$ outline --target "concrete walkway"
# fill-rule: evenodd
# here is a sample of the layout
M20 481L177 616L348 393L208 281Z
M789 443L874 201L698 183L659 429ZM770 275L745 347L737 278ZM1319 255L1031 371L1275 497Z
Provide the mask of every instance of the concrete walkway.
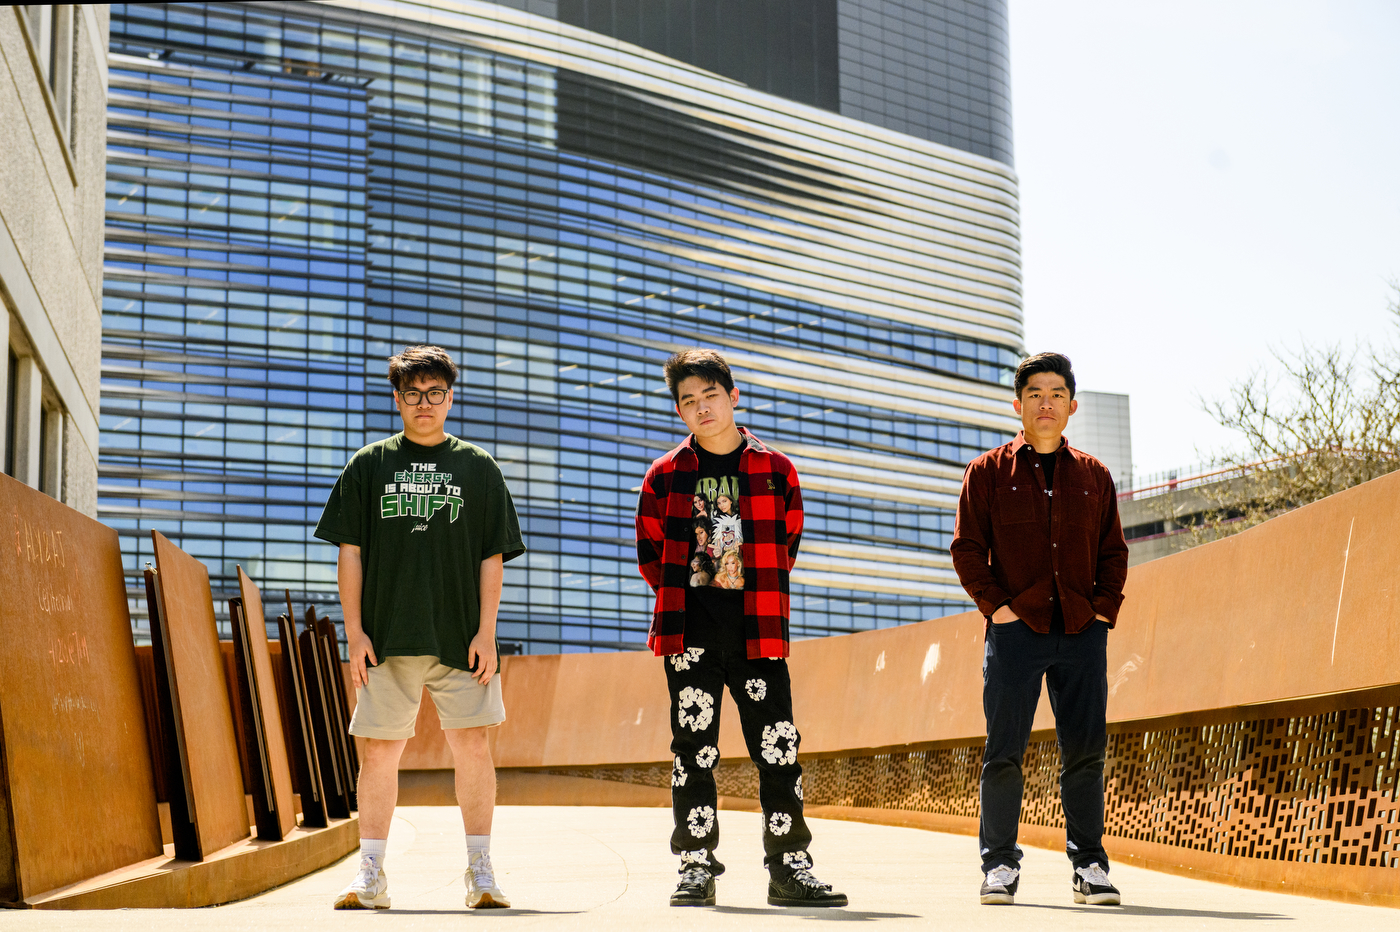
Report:
M518 908L469 914L463 906L464 839L455 807L401 807L392 829L387 864L394 909L380 912L333 912L330 900L354 876L355 857L254 899L218 908L180 911L12 912L4 914L4 929L276 930L285 929L460 929L471 923L491 922L518 929L718 929L789 928L808 921L875 922L887 928L1025 929L1126 930L1253 928L1400 930L1400 911L1243 890L1124 866L1114 868L1113 877L1126 896L1124 908L1075 906L1070 896L1068 863L1061 854L1028 848L1016 907L980 907L973 839L917 830L813 819L816 874L850 896L849 908L786 910L767 906L758 814L721 811L723 841L718 853L729 869L718 883L719 906L711 909L671 909L666 902L677 876L667 847L671 813L663 809L499 807L492 843L499 883Z

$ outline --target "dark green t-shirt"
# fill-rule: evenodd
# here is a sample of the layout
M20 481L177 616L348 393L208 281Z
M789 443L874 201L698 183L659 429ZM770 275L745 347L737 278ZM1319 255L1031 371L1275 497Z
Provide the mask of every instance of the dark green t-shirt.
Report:
M362 623L378 657L432 655L446 666L469 670L468 647L479 628L479 565L482 560L500 553L507 562L525 551L513 503L496 461L481 448L452 436L434 447L420 446L400 434L362 448L351 458L334 487L314 533L321 540L360 546L363 568Z

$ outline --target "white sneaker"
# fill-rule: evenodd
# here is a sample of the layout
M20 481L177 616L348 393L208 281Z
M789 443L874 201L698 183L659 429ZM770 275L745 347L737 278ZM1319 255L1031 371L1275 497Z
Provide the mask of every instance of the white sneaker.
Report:
M333 909L389 909L391 904L388 892L387 875L383 870L377 867L373 858L367 856L362 858L358 871L353 881L335 898Z
M1085 868L1075 868L1072 877L1072 892L1075 903L1091 905L1121 905L1121 893L1110 881L1107 874L1098 863L1093 863Z
M468 908L510 908L510 902L496 884L489 854L480 853L473 858L465 874L466 895L465 903Z
M1010 865L998 865L986 873L984 881L980 889L980 901L982 905L1012 905L1019 883L1019 869Z

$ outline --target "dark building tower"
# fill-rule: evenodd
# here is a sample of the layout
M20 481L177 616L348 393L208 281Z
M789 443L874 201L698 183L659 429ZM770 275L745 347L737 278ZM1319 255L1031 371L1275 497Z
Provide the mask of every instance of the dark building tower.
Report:
M504 5L558 17L560 21L609 36L744 83L748 87L1013 165L1007 15L1004 0L557 0L511 0Z
M154 527L209 564L217 586L240 564L265 585L334 606L336 554L309 534L339 468L354 450L397 429L383 361L406 342L446 345L464 369L448 431L486 447L506 470L531 552L508 567L499 637L532 652L629 648L643 644L652 600L634 565L631 510L645 465L680 439L659 365L675 348L704 344L724 351L744 388L742 421L793 459L803 476L808 525L793 581L794 634L811 637L920 620L965 607L947 552L963 463L1015 431L1005 388L1021 349L1017 188L1011 163L1003 4L765 0L520 0L516 3L331 1L112 5L99 513L121 531L134 587Z

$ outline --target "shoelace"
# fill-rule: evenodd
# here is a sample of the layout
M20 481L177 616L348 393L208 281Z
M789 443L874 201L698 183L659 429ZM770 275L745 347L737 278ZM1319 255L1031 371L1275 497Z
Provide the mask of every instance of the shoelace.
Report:
M470 870L477 888L490 888L495 886L493 869L489 855L483 854L471 863Z
M798 869L792 874L792 878L805 886L818 890L826 890L830 888L830 885L820 882L808 869Z
M986 876L988 885L997 886L1006 886L1016 881L1019 874L1019 870L1005 866L999 866L988 872Z
M362 858L356 878L355 883L368 889L373 888L378 880L380 870L373 858L367 856Z
M688 887L703 888L707 885L710 875L708 871L698 867L692 867L682 872L680 876L680 887Z
M1095 886L1111 886L1108 876L1098 863L1092 863L1088 868L1081 868L1076 871L1085 882Z

